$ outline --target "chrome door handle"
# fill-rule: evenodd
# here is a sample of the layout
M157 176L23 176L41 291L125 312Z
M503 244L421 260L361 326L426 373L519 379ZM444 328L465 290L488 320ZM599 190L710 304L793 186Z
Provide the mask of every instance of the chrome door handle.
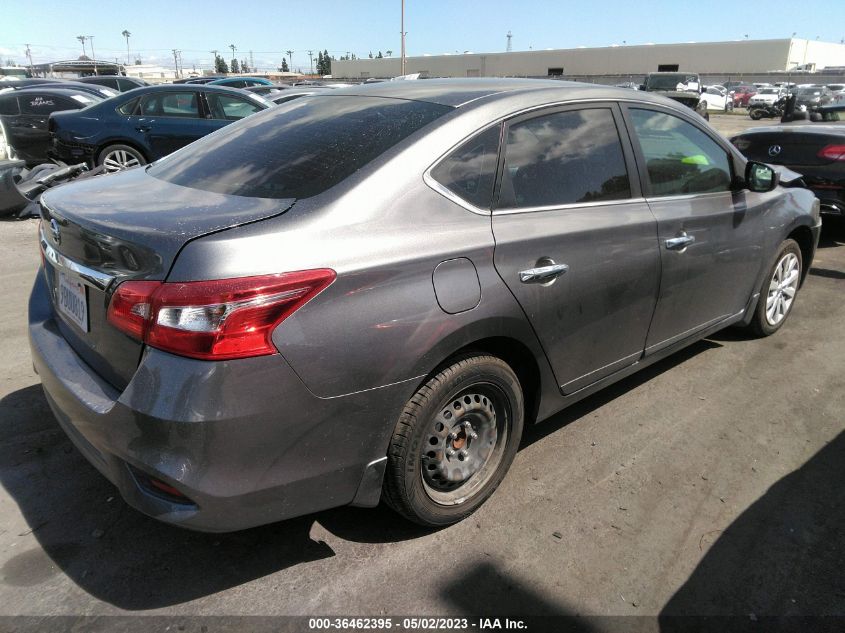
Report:
M567 272L569 268L567 264L555 264L551 265L528 269L519 272L519 278L522 283L542 283L550 281Z
M665 247L670 250L682 250L691 244L695 242L695 236L684 234L681 236L665 240Z

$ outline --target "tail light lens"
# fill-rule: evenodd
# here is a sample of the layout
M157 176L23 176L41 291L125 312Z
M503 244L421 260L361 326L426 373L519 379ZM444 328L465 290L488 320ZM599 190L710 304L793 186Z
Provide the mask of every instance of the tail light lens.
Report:
M832 161L845 161L845 145L841 144L832 144L824 147L819 151L818 156L819 158L823 158Z
M276 326L332 283L337 275L330 268L307 271L221 280L175 283L127 281L117 287L108 308L108 320L121 331L153 347L176 354L205 360L222 360L273 354L277 351L270 338Z

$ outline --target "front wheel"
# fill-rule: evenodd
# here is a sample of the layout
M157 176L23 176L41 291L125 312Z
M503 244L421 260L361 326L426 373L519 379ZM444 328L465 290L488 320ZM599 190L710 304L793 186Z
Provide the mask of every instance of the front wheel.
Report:
M131 146L119 144L115 144L107 147L100 152L97 163L105 167L106 173L111 173L128 169L146 164L147 162L143 155L137 150Z
M396 511L410 520L426 526L445 526L459 521L472 513L490 497L504 477L516 453L521 436L524 417L524 400L519 380L509 365L497 357L479 354L458 359L428 380L407 403L397 423L389 448L384 486L385 500Z
M764 113L763 109L756 108L755 109L751 109L749 112L749 117L753 120L759 120L763 117Z
M750 331L757 336L768 336L776 332L783 324L790 313L801 282L802 266L802 255L798 245L793 239L787 239L781 245L770 270L763 282L754 316L749 326Z

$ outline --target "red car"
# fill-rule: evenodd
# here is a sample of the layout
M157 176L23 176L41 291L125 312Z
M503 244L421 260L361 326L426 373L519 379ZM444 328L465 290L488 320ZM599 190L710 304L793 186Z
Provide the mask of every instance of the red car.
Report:
M741 85L735 87L732 92L733 103L734 107L747 107L749 100L757 91L755 87L750 85L749 86Z

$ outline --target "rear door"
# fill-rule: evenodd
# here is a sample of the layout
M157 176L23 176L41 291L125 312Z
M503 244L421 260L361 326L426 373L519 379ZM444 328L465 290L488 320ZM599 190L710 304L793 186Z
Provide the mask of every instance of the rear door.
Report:
M18 93L18 100L20 107L20 115L10 124L11 144L20 157L29 160L38 160L45 159L49 141L47 122L51 113L64 110L77 109L83 105L66 98L43 92L31 91Z
M183 91L166 91L150 93L142 98L140 105L140 115L135 123L138 131L143 134L154 159L167 155L202 137L216 129L212 122L206 118L199 92L187 89Z
M496 243L494 260L498 272L520 304L540 339L563 392L569 394L637 361L642 355L657 296L660 272L655 219L640 192L632 152L624 136L620 110L615 104L601 103L546 110L511 120L506 124L498 197L491 220Z
M766 207L776 194L755 194L745 190L732 190L735 175L725 142L696 124L694 120L658 106L628 105L626 114L648 203L656 218L662 272L659 299L648 337L646 354L656 352L742 311L750 298L761 264Z

